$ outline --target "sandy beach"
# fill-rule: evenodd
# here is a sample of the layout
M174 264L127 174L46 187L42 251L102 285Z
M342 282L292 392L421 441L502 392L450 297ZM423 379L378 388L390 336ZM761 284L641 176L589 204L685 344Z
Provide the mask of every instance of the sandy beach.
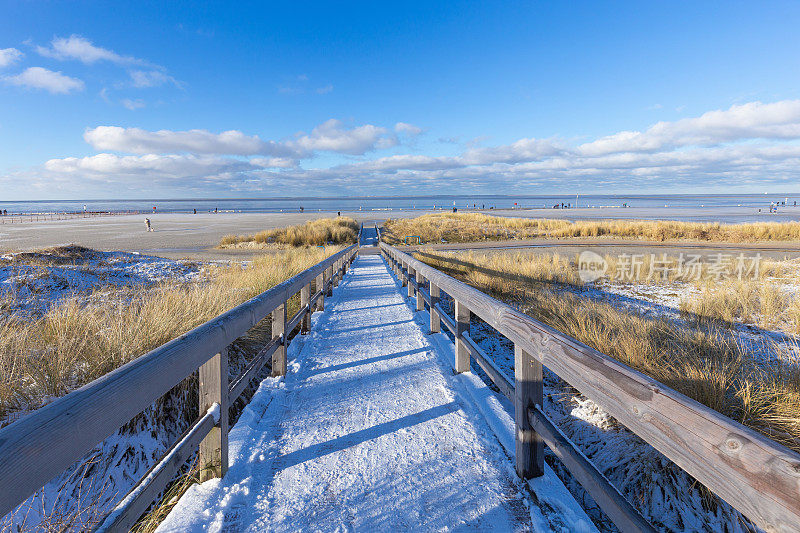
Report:
M303 213L200 213L196 214L160 213L149 215L154 231L147 233L144 222L145 215L124 215L108 217L0 225L0 251L22 251L75 243L103 251L133 251L173 259L228 259L247 258L264 250L234 249L219 250L215 248L223 236L230 234L251 234L262 230L298 224L312 219L335 216L335 212L307 212ZM758 213L756 209L731 207L698 209L654 208L610 208L489 210L483 212L493 215L532 218L601 219L633 219L707 221L734 223L762 221L786 222L800 219L800 207L786 207L776 214ZM341 213L366 224L381 223L388 218L407 218L433 212L417 210L387 210L383 211L354 211Z

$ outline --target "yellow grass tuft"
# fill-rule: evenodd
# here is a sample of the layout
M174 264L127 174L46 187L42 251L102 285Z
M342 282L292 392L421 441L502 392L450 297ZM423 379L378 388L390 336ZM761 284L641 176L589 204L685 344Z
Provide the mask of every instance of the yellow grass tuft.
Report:
M328 244L351 244L356 242L360 225L356 220L348 217L314 219L300 225L263 231L253 235L244 236L228 235L221 239L219 247L229 247L244 243L253 243L258 245L281 244L295 246L320 246Z
M602 237L656 241L688 240L714 242L741 242L800 241L800 222L768 222L741 224L729 224L671 221L625 220L586 220L573 222L562 219L541 219L511 218L472 213L466 214L443 213L423 215L412 219L391 219L384 224L384 240L391 244L402 243L405 236L420 235L425 243L455 242L472 242L491 240L549 238L593 238Z

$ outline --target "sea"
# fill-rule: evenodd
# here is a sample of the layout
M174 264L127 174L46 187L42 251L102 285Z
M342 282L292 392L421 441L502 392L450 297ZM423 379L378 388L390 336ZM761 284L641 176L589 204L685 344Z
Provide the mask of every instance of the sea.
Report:
M794 205L800 201L800 193L788 194L701 195L697 194L637 195L536 195L524 196L490 195L424 196L315 197L188 199L90 199L18 201L0 201L0 210L6 210L8 214L96 212L114 212L131 211L172 213L203 212L232 212L255 213L314 211L334 212L339 211L366 211L421 210L458 208L505 209L548 208L563 205L573 207L636 207L643 208L666 207L681 209L744 207L768 209L771 203Z

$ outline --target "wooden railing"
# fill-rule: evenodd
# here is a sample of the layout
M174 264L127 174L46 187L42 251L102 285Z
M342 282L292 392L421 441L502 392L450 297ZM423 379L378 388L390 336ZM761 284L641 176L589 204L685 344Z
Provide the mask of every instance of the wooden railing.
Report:
M324 308L324 299L339 282L357 253L358 244L349 247L244 303L13 423L0 430L0 517L5 515L114 432L199 368L200 418L189 428L105 519L99 530L126 531L143 513L198 448L202 479L223 476L228 466L228 408L271 358L273 375L285 375L288 335L299 325L304 333L309 331L312 310ZM271 313L272 319L272 339L259 353L239 377L228 384L227 350L232 343ZM300 294L300 310L287 320L287 303L296 293ZM311 294L312 281L315 285L315 294Z
M455 372L469 372L471 357L482 368L502 393L514 403L516 430L516 471L523 479L541 475L543 471L543 447L546 443L603 510L624 531L653 531L652 527L640 514L543 412L542 367L546 367L599 405L620 422L760 527L768 531L800 531L800 455L789 449L558 331L382 242L381 252L394 273L408 289L408 297L416 296L416 310L430 309L430 332L439 332L442 322L455 336ZM470 314L476 315L515 344L514 381L507 377L469 336ZM450 317L438 304L443 290L455 301L454 318Z

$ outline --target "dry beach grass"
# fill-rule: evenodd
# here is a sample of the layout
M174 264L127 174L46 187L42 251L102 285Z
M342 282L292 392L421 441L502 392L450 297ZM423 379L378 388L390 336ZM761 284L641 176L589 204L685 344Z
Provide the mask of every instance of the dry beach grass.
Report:
M281 228L266 230L253 235L242 236L230 235L224 237L220 242L219 247L234 247L241 244L258 245L320 246L328 244L351 244L356 242L360 225L356 220L348 217L338 217L334 218L325 218L309 221L303 224Z
M564 219L535 219L502 217L476 213L461 214L455 213L436 213L409 219L392 219L385 222L383 237L388 244L401 243L406 236L420 236L424 243L448 242L452 243L491 240L548 238L589 238L604 237L624 239L658 241L686 240L706 242L743 242L800 241L800 222L771 222L740 224L729 224L671 221L621 220L584 220L572 222Z
M648 318L581 294L579 290L561 290L564 286L578 288L581 284L574 261L557 255L522 253L487 254L474 252L460 253L425 252L416 254L418 258L502 300L518 306L529 315L652 377L678 391L796 450L800 450L800 363L794 350L767 342L757 357L715 320L705 320L702 312L682 325L665 318ZM740 285L731 284L732 299L738 298L766 314L787 312L782 299L761 280ZM705 315L718 319L739 319L735 304L722 298L715 308L707 307L714 298L706 298ZM795 303L793 309L795 320L799 314Z
M52 398L60 396L110 371L147 351L168 341L322 260L338 248L287 250L255 259L246 266L214 266L207 269L204 283L180 284L166 282L149 287L98 290L93 294L72 297L51 308L41 317L32 321L6 315L0 323L0 420L5 419L10 413L38 408Z

